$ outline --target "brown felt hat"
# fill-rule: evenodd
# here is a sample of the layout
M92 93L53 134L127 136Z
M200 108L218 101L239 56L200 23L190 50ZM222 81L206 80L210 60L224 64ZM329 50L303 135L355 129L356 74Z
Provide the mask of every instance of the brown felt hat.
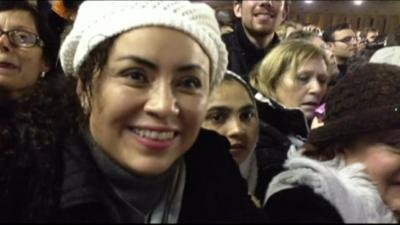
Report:
M338 82L328 95L326 101L326 116L325 125L311 131L308 140L310 144L315 144L334 141L340 138L371 132L380 131L390 129L400 129L400 67L394 65L369 63L351 74L348 74Z

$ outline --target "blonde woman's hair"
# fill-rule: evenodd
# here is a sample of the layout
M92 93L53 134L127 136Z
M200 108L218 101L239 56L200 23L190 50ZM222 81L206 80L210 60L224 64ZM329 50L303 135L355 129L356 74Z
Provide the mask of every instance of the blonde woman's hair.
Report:
M277 85L283 74L288 72L295 74L301 65L314 58L322 57L328 66L328 60L324 51L324 50L318 47L313 44L303 40L290 40L281 43L277 46L267 55L263 59L254 69L250 74L250 83L256 90L265 96L276 99L275 93Z

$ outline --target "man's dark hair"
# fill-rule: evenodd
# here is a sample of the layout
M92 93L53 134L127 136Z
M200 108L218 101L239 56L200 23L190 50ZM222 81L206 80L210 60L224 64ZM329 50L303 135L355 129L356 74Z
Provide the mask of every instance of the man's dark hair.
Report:
M351 25L347 23L342 23L326 28L322 36L323 40L326 42L333 42L335 41L334 37L334 33L337 31L347 29L351 29Z
M392 31L388 34L387 45L388 46L396 46L400 45L400 26L396 26L398 27L395 27L393 31Z
M369 61L372 56L377 50L378 49L373 49L365 48L360 51L359 51L348 59L347 64L348 64L347 73L352 74L350 73L354 73L364 66L369 63Z

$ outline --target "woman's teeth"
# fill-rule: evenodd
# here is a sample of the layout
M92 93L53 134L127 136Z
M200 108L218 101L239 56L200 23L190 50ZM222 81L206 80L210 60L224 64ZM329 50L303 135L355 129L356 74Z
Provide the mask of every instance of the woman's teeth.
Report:
M139 136L144 138L148 138L158 140L164 141L173 139L174 135L174 132L172 131L155 131L143 129L135 128L131 130Z

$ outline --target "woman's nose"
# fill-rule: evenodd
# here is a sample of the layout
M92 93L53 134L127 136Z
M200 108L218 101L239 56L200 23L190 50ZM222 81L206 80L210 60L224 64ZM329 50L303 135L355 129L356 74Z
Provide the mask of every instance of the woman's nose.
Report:
M160 118L164 118L173 115L178 115L180 110L179 109L178 103L171 86L166 82L156 82L148 93L148 97L144 107L145 111Z

